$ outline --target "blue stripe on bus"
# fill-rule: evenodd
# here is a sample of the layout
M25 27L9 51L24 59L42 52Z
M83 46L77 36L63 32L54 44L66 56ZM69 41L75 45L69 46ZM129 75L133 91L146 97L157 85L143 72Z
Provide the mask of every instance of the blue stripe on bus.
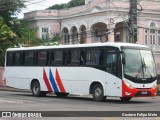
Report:
M50 81L54 90L54 92L59 92L59 91L56 84L55 80L52 73L51 68L49 74Z

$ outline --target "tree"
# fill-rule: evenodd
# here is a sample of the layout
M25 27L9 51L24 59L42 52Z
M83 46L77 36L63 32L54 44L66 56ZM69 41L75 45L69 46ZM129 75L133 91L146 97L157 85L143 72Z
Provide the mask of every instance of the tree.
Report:
M59 40L60 42L61 38L60 34L56 34L52 39L52 40L47 43L47 46L54 45L59 45ZM45 43L45 45L46 45L46 44Z
M65 4L56 4L46 9L51 10L49 9L59 10L63 9L68 8L67 4L63 3Z
M68 4L68 6L69 8L83 5L85 4L85 0L71 0Z
M38 29L36 28L29 28L30 24L30 22L25 22L25 20L21 20L20 23L19 30L17 29L18 30L17 33L19 34L17 38L16 39L16 43L14 43L18 46L35 46L42 45L44 44L43 40L37 37L37 33Z
M2 16L5 22L6 20L6 24L10 27L11 26L10 21L12 21L15 16L19 14L21 11L21 9L25 7L24 2L24 0L3 0L1 1L0 2L0 12L1 18Z
M3 66L4 64L4 60L5 52L8 47L13 47L13 42L12 41L16 36L5 23L2 17L0 17L0 66Z
M85 0L71 0L70 2L63 4L56 4L46 9L51 10L52 9L57 10L61 10L62 9L74 7L84 5L85 4Z

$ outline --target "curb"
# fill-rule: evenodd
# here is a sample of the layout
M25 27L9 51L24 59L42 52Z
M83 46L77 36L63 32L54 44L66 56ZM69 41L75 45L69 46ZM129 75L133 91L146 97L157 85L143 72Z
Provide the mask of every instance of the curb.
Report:
M4 91L17 92L32 92L29 90L20 89L9 87L0 87L0 91Z

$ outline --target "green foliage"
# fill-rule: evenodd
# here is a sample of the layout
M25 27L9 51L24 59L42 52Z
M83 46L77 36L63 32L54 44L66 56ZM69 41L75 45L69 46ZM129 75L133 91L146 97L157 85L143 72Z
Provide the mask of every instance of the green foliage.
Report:
M46 9L51 10L49 9L59 10L63 9L68 8L67 4L56 4Z
M56 10L59 10L73 7L80 6L85 4L85 0L71 0L70 2L63 4L56 4L46 9L50 10L52 9Z
M4 64L5 53L6 49L10 47L14 47L15 45L17 36L19 36L17 30L20 25L18 26L19 25L15 22L19 22L17 18L16 19L16 14L17 16L19 12L20 14L21 9L25 7L24 2L26 1L22 0L1 0L0 3L0 66L3 66Z
M85 0L71 0L68 4L68 6L69 8L83 5L85 4Z
M16 36L5 23L2 17L0 17L0 66L3 66L4 64L4 60L5 52L8 47L13 47L13 40Z
M0 12L1 18L2 16L5 22L6 20L6 24L10 27L11 26L10 21L12 21L13 18L15 18L15 16L19 14L21 11L21 9L25 7L24 2L24 0L1 0L0 3Z
M6 22L4 22L2 17L0 17L0 43L5 41L6 40L10 38L14 38L16 36L5 23Z
M60 34L56 34L52 39L52 40L45 42L44 45L48 46L55 45L59 45L59 40L60 42L61 38Z
M34 28L30 29L29 27L30 23L28 22L21 21L21 23L19 27L19 29L17 29L17 32L19 35L16 40L16 46L35 46L42 45L43 43L42 39L37 38L37 33L38 29L36 28Z

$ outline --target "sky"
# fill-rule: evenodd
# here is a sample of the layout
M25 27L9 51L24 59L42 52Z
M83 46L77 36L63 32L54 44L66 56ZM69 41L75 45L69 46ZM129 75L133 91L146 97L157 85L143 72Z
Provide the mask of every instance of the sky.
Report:
M23 18L24 17L23 13L30 12L36 10L43 10L55 4L67 3L72 0L26 0L29 1L25 3L25 4L27 8L23 9L22 11L18 16L19 18Z

